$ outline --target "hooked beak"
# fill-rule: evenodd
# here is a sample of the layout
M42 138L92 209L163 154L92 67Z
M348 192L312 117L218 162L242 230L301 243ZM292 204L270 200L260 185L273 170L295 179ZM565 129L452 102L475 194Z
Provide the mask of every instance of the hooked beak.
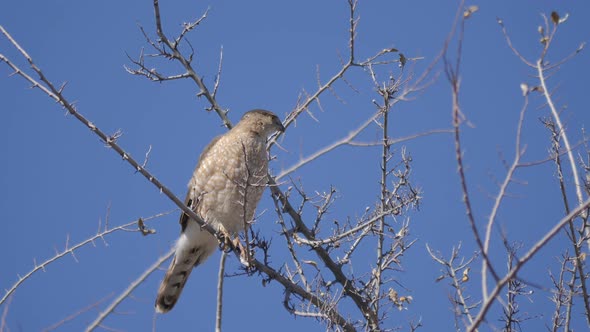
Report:
M276 121L277 131L282 132L280 133L284 133L285 129L285 128L280 120L280 119L277 118Z

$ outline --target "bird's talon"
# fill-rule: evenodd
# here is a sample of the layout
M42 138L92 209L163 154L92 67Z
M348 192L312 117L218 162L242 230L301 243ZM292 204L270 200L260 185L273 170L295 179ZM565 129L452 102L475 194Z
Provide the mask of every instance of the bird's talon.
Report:
M239 249L239 251L240 263L247 267L251 267L252 257L248 251L248 249L242 245L242 244L239 240L239 238L235 238L234 241L234 246Z
M220 229L218 235L218 237L220 241L220 249L224 251L225 252L230 252L232 247L230 244L232 243L230 234L224 229Z

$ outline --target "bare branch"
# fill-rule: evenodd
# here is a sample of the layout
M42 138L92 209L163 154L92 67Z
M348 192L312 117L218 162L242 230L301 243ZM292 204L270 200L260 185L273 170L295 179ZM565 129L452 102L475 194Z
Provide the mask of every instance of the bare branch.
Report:
M85 307L70 315L56 323L48 327L43 329L44 332L51 331L55 330L59 328L63 325L79 316L80 315L93 309L97 307L107 300L108 298L112 297L113 294L109 294L101 299ZM2 331L1 328L0 331Z
M343 287L345 294L350 297L369 322L371 321L377 324L378 320L374 312L371 311L362 297L358 294L353 285L352 281L347 278L343 272L341 266L334 261L323 247L312 248L320 258L326 265L326 266L334 275L336 279ZM281 203L284 211L288 213L298 229L307 239L314 240L314 236L313 234L303 221L300 216L277 186L275 181L271 178L270 183L270 188L273 194Z
M281 179L295 171L301 167L309 163L323 155L343 145L350 144L352 140L356 137L376 119L381 113L381 111L378 111L371 116L357 128L341 139L325 147L306 157L301 160L296 164L290 167L283 171L275 177L277 181Z
M218 278L217 293L216 317L216 321L215 332L221 332L223 308L223 294L224 274L227 255L227 252L223 251L222 250L219 266Z
M460 126L463 119L463 115L460 108L459 97L460 84L459 71L461 61L460 45L455 68L450 64L445 55L445 70L447 77L452 89L452 119L454 128L455 156L457 163L459 176L466 212L471 229L477 244L482 254L484 263L487 265L495 280L499 280L498 276L491 264L491 261L487 255L483 243L476 225L467 185L463 162L463 157L460 133ZM482 275L482 290L484 301L487 300L487 291L486 276ZM462 20L460 37L458 41L459 45L463 42L462 38L464 27L464 20Z
M114 135L107 135L94 124L88 120L80 113L75 108L63 95L61 90L57 90L53 84L47 79L39 68L34 63L32 59L12 37L8 33L1 25L0 32L2 32L30 63L32 69L39 75L40 79L45 85L41 84L31 77L22 71L5 57L0 54L0 60L5 62L26 80L33 84L33 86L39 88L62 106L79 121L101 138L105 144L118 154L138 172L154 185L180 208L187 215L204 229L216 236L219 240L223 240L223 234L218 233L211 225L205 223L193 210L188 207L154 176L145 168L140 165L135 159L120 146L116 143L117 133ZM237 248L230 243L229 247L232 251Z
M520 112L519 122L517 126L515 148L515 154L514 159L508 170L494 202L487 224L486 229L483 250L483 252L487 255L489 251L492 229L495 219L503 199L506 195L507 189L509 185L513 180L513 177L516 170L520 165L520 160L524 152L521 148L521 136L525 113L528 106L528 92L524 96L524 102ZM482 264L481 274L482 278L482 286L483 294L487 294L487 276L488 262L484 261ZM484 295L485 300L486 295Z
M548 89L547 88L544 75L545 71L543 66L542 57L536 63L537 72L540 83L543 90L542 92L548 105L553 118L556 124L565 148L568 158L572 173L578 205L582 204L584 197L582 191L582 187L575 160L573 153L564 125L563 125L559 114L556 109ZM588 234L589 229L585 229L585 234ZM587 243L590 247L590 242Z
M3 309L2 314L0 318L0 332L2 332L6 331L6 319L8 315L8 311L10 307L10 303L12 299L12 297L10 297Z
M95 240L101 239L110 234L119 231L139 231L139 229L129 229L138 222L136 220L123 225L122 225L99 232L95 235L87 239L72 246L66 245L65 249L60 252L57 252L56 255L39 264L35 264L34 268L23 276L19 277L18 281L9 288L0 300L0 306L16 291L19 286L34 274L40 271L45 271L46 267L67 255L73 255L75 251L89 244L94 244ZM173 210L142 219L145 221L155 219L169 214L177 210Z
M180 34L178 38L176 38L175 45L176 46L178 46L187 33L191 31L201 23L207 16L210 9L210 7L209 6L205 12L204 12L202 16L193 22L185 23L183 23L183 30Z
M378 221L384 217L393 214L394 210L392 209L381 212L378 214L366 221L361 223L358 225L345 231L324 239L309 240L301 237L296 234L293 234L294 240L299 243L314 247L328 244L332 244L336 243L345 238L371 227Z
M574 268L577 272L579 277L586 317L588 323L590 324L590 302L586 282L587 276L584 270L584 263L582 257L582 247L583 240L578 241L573 221L568 222L568 228L566 231L574 249L575 256L572 260L574 261ZM566 213L569 213L570 209L563 172L561 160L559 153L560 147L560 138L561 136L555 124L547 121L545 124L550 130L551 134L553 149L553 153L557 170L557 174L562 197ZM575 284L575 280L569 284L571 285Z
M326 315L332 323L336 324L342 327L344 331L351 332L356 330L352 324L339 314L337 310L329 306L316 295L308 292L301 287L295 284L291 281L275 270L256 260L252 260L256 269L264 273L269 276L269 278L276 280L285 288L287 292L291 292L307 300L319 309L326 313Z
M522 56L518 50L513 46L511 39L505 27L502 19L498 18L497 17L497 22L500 26L503 34L509 47L512 51L522 62L530 67L535 68L535 65L527 60L524 56Z
M221 47L220 52L218 70L215 79L214 87L213 89L212 96L215 98L216 95L218 90L221 79L222 68L223 62L223 47Z
M479 256L475 254L465 262L462 258L457 265L455 262L459 255L461 248L461 244L460 244L452 249L451 255L448 259L444 259L440 254L434 253L427 243L426 247L429 254L436 262L445 267L444 274L438 277L437 282L448 277L451 279L451 284L454 289L454 295L453 304L455 308L455 315L458 316L462 315L466 317L469 323L473 324L473 315L471 311L477 307L480 303L471 303L471 298L465 294L463 284L469 281L469 274L470 266L474 259Z
M155 271L167 260L174 255L175 248L171 248L166 254L162 256L152 265L146 270L135 280L130 284L128 288L123 291L108 307L103 310L100 314L86 329L87 332L92 331L98 327L100 327L102 322L108 315L112 313L117 306L135 290L139 285L143 283L148 276Z
M408 141L418 138L438 134L453 134L455 130L451 129L434 129L407 136L396 138L388 137L388 145L394 145ZM375 146L380 146L384 143L379 141L371 142L367 142L351 141L346 143L351 146L360 146L364 147Z
M562 227L585 211L590 205L590 197L570 212L570 213L557 222L557 224L529 249L529 250L507 274L503 278L498 281L486 300L482 303L482 307L480 311L467 331L472 332L476 330L483 320L491 306L502 289L510 280L514 278L520 269L543 247L560 231Z
M180 62L187 71L187 73L192 80L196 83L200 90L197 96L204 96L210 104L212 109L217 113L222 120L224 125L230 130L232 126L231 122L227 116L228 111L220 106L214 96L209 90L191 64L191 58L188 59L179 51L177 42L171 42L165 34L162 27L159 4L159 0L155 0L153 1L156 30L158 36L164 45L166 45L171 51L172 58ZM197 20L194 25L188 25L189 29L188 30L186 25L185 28L178 39L178 43L186 33L198 25L206 16L207 12L200 18L202 19Z
M0 60L4 61L21 76L43 91L49 96L63 106L81 122L97 135L110 147L177 205L187 215L204 229L217 237L219 241L223 241L223 235L218 233L209 224L205 224L201 218L181 201L166 187L119 146L114 139L103 132L79 113L75 109L44 75L28 55L0 25L0 30L21 52L29 62L34 71L39 75L41 80L47 87L42 85L22 71L1 54ZM354 327L335 310L326 305L319 297L306 291L286 278L276 271L263 263L253 259L251 264L259 271L267 275L271 279L279 281L285 288L307 300L314 305L327 311L327 315L333 323L339 325L346 331L355 331ZM152 271L148 270L106 310L101 314L94 323L89 326L89 330L96 328L100 323L138 284ZM227 247L239 256L239 250L230 240ZM158 31L161 31L159 16L159 10L156 11ZM276 183L272 182L271 188L277 189ZM166 257L162 257L158 262L164 261ZM338 269L333 262L333 268ZM341 279L345 284L345 278ZM172 250L169 255L173 254Z

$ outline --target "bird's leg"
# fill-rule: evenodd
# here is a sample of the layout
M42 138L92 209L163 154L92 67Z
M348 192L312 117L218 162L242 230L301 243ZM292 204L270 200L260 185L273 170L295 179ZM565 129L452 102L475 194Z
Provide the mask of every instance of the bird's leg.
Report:
M232 238L231 234L221 224L218 230L218 238L220 241L220 247L223 251L227 252L231 251L231 248L235 248L238 250L240 258L240 262L247 267L249 267L251 262L251 256L249 251L239 240L239 235Z
M223 251L227 252L231 251L232 246L230 244L232 243L231 239L231 235L227 230L221 223L218 228L217 236L220 242L220 247Z

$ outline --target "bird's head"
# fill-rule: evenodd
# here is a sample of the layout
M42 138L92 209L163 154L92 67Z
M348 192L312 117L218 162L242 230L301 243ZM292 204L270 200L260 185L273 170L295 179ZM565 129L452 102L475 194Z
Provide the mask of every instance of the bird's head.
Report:
M255 109L245 113L240 121L237 126L244 126L255 132L260 135L266 138L272 134L277 131L284 132L285 128L279 118L273 113L269 111L259 109Z

